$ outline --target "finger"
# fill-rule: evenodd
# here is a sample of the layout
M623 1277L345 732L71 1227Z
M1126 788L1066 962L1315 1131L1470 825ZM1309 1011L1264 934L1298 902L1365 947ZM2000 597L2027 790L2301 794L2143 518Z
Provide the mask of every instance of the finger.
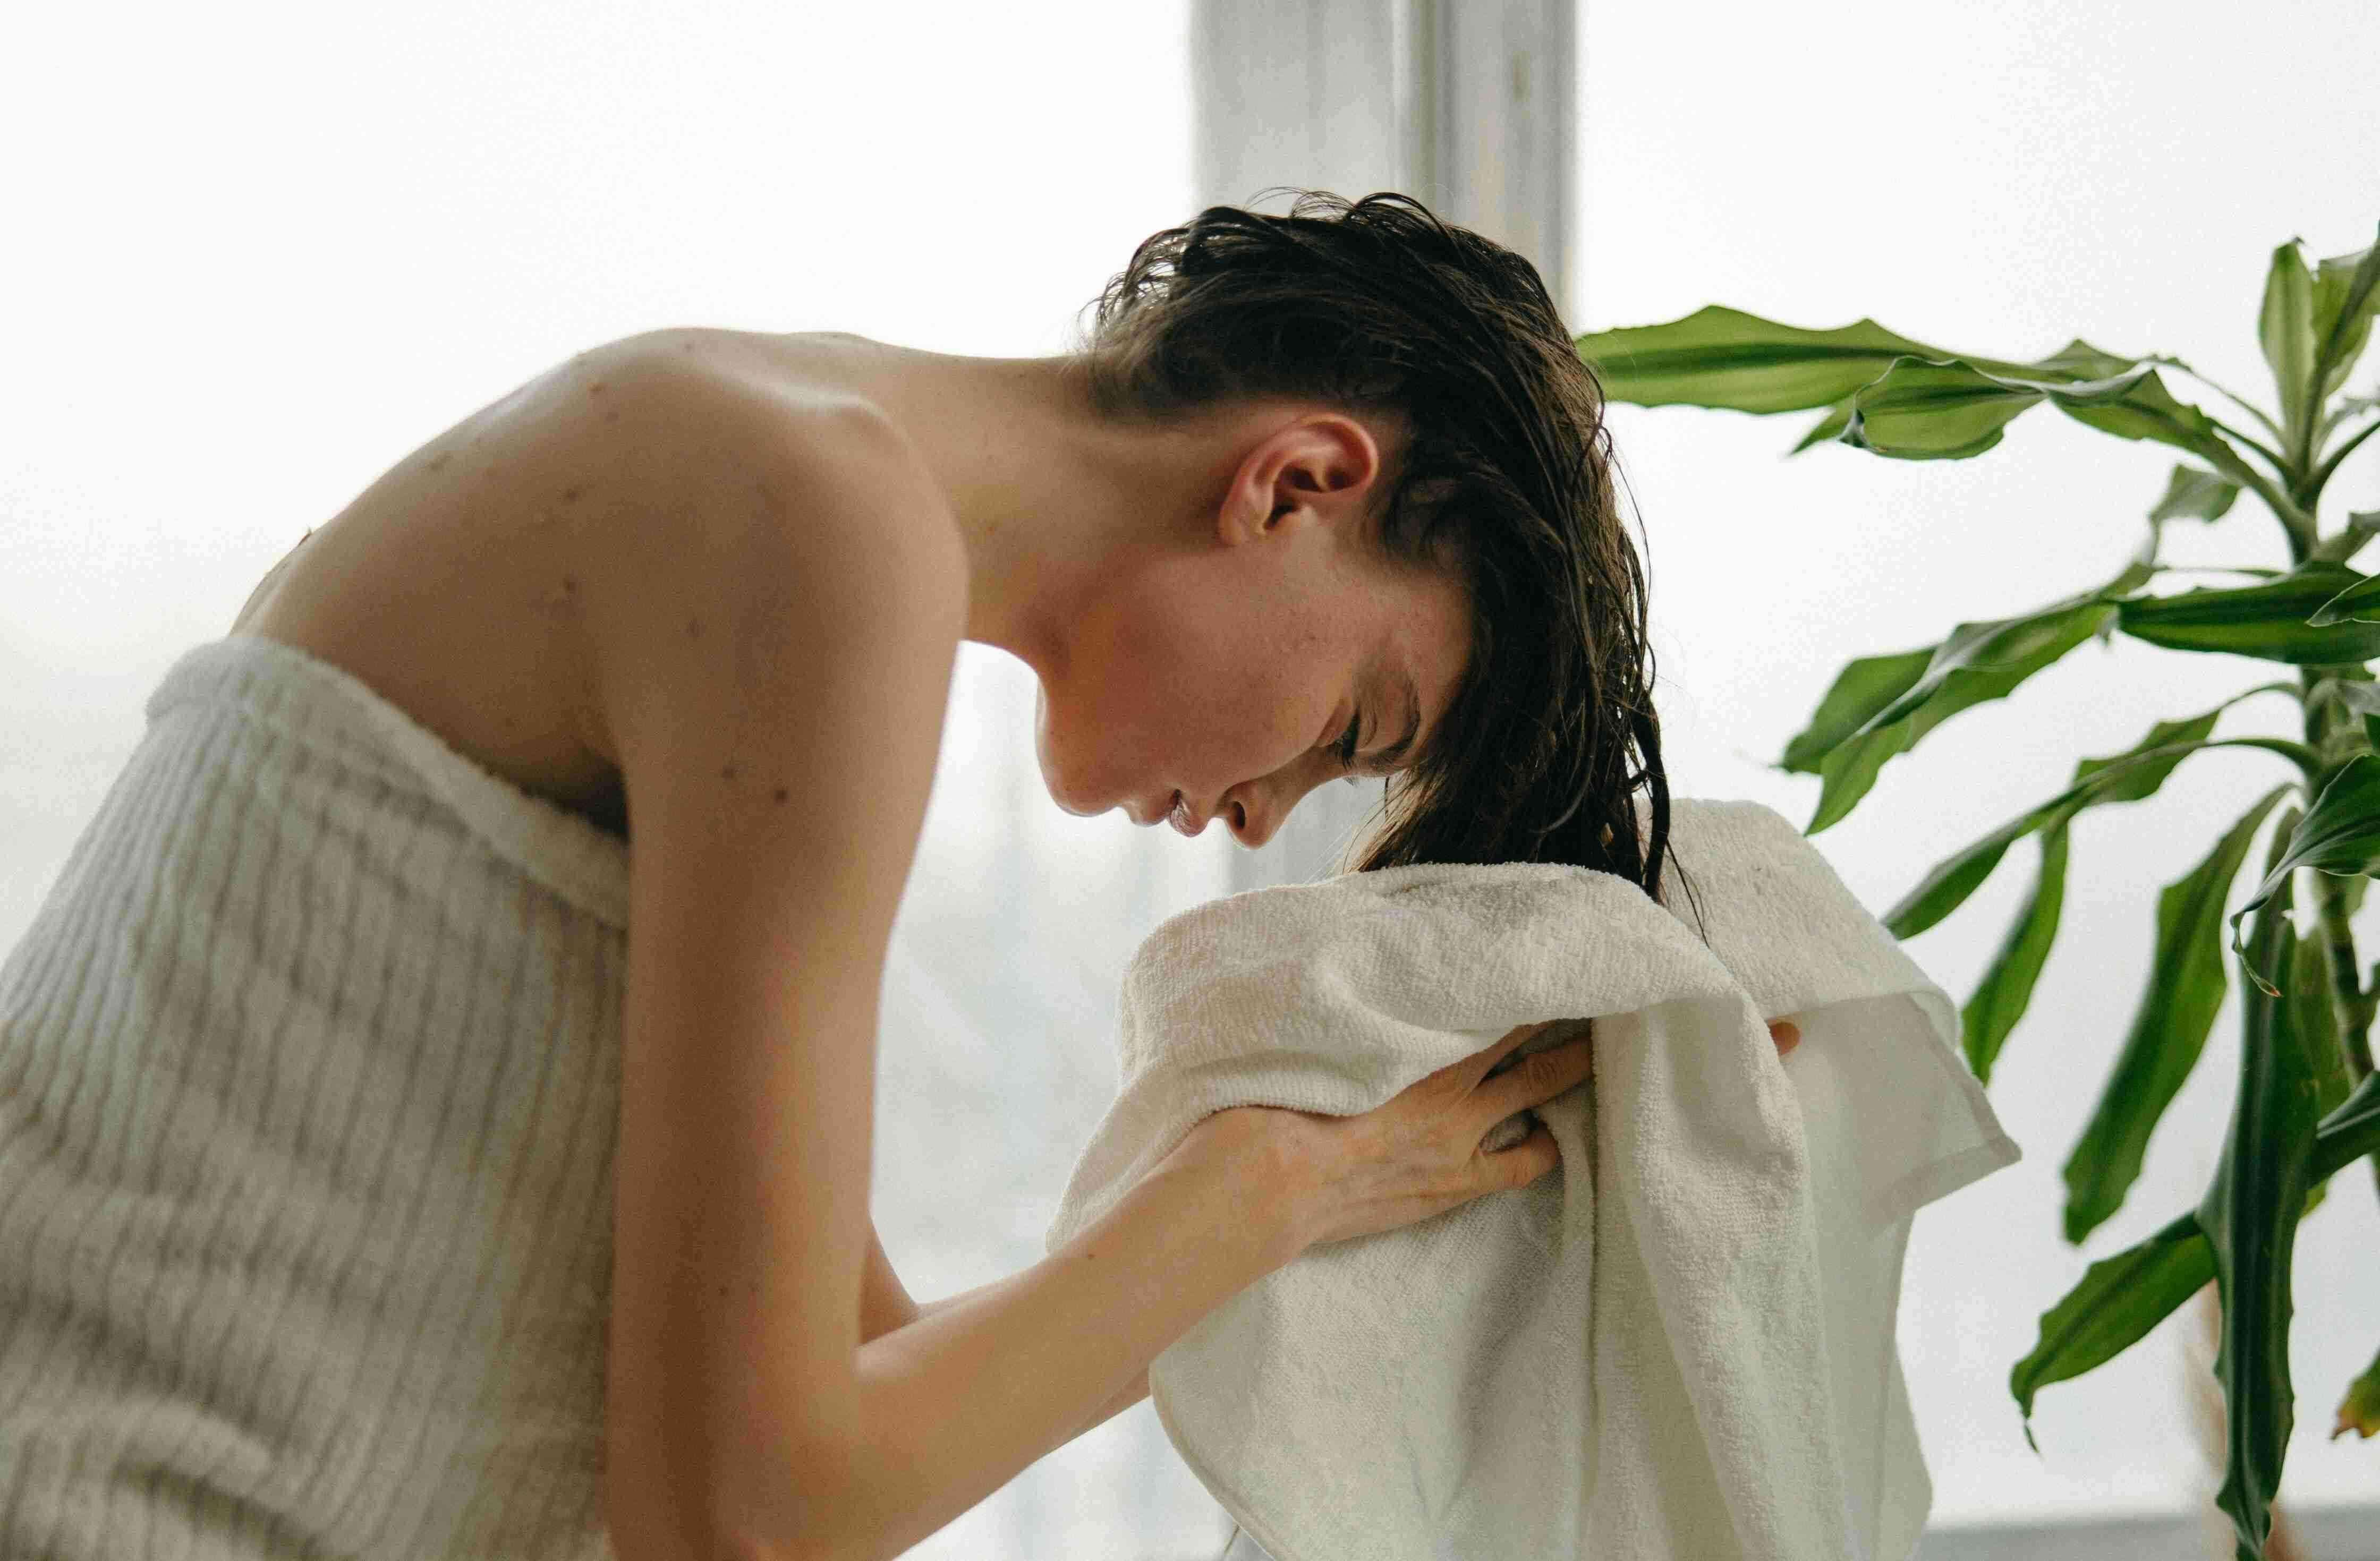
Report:
M1584 1037L1524 1056L1506 1072L1482 1082L1473 1093L1468 1106L1475 1116L1481 1118L1480 1131L1522 1110L1532 1108L1580 1084L1593 1069L1591 1038Z
M1540 1124L1525 1137L1503 1150L1478 1156L1475 1163L1479 1167L1484 1184L1481 1192L1512 1190L1526 1186L1560 1166L1560 1153L1551 1132Z
M1767 1027L1781 1057L1791 1052L1800 1042L1801 1035L1797 1025L1789 1021L1769 1022Z
M1487 1047L1459 1061L1444 1071L1462 1078L1467 1089L1474 1089L1515 1050L1556 1022L1551 1020L1515 1028Z

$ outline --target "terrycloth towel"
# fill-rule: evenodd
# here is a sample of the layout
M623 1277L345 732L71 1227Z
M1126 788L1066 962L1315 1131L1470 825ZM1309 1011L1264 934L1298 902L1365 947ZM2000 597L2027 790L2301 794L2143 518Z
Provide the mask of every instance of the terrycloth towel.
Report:
M427 1556L595 1561L611 1555L603 1499L604 1394L629 874L625 843L480 768L348 672L275 641L241 634L188 648L150 695L147 728L0 974L0 1556L14 1561L417 1561Z
M1080 1158L1047 1240L1054 1251L1099 1217L1208 1113L1247 1103L1359 1114L1524 1023L1592 1019L1594 1077L1539 1109L1563 1155L1560 1172L1398 1230L1319 1246L1227 1301L1154 1361L1151 1398L1173 1444L1212 1494L1276 1561L1480 1561L1905 1557L1932 1498L1893 1341L1901 1259L1915 1209L2020 1157L1952 1045L1957 1011L1789 822L1755 803L1678 800L1663 907L1615 875L1543 865L1410 866L1236 895L1167 921L1140 948L1123 982L1120 1094ZM1780 1060L1765 1022L1787 1016L1803 1039ZM1574 1024L1537 1036L1530 1049L1575 1035Z

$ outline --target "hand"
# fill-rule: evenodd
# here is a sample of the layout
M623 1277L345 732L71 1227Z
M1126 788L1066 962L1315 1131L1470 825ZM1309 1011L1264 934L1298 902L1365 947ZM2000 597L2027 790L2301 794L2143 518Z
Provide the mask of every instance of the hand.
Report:
M1526 1136L1500 1151L1484 1152L1480 1144L1498 1124L1581 1084L1592 1071L1590 1035L1517 1059L1515 1050L1555 1021L1516 1028L1488 1047L1430 1074L1369 1112L1343 1118L1263 1107L1231 1108L1208 1121L1257 1111L1284 1119L1273 1125L1291 1134L1306 1183L1305 1243L1312 1245L1393 1229L1433 1216L1488 1192L1522 1188L1560 1166L1560 1154L1549 1130L1536 1122ZM1799 1043L1799 1028L1781 1020L1767 1026L1781 1057Z

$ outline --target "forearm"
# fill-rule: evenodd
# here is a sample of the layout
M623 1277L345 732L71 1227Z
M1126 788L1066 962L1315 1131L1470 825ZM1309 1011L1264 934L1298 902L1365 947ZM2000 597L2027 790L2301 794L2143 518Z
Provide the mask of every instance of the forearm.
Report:
M990 1289L989 1285L921 1304L910 1299L887 1266L887 1276L892 1294L884 1298L880 1310L863 1309L862 1342L873 1339L925 1316L941 1312ZM1145 1367L1125 1387L1097 1409L1087 1421L1064 1440L1070 1442L1140 1402L1149 1395L1148 1370Z
M866 1342L857 1356L864 1445L852 1449L840 1512L855 1520L851 1556L893 1557L984 1498L1034 1461L1143 1395L1148 1362L1214 1308L1302 1250L1292 1162L1252 1133L1245 1155L1161 1164L1096 1224L1032 1268L927 1309L913 1322Z

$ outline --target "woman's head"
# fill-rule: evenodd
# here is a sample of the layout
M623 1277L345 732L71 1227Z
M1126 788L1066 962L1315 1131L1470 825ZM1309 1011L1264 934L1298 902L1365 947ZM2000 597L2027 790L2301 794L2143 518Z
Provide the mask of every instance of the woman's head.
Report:
M1376 579L1378 603L1406 619L1407 666L1444 679L1425 745L1390 781L1378 826L1350 864L1366 869L1425 862L1543 861L1585 865L1657 887L1670 825L1641 567L1620 520L1600 391L1530 262L1393 193L1356 200L1306 191L1284 218L1219 206L1145 241L1099 298L1084 360L1094 407L1117 421L1164 425L1236 403L1282 398L1342 410L1309 419L1311 438L1286 457L1327 509L1334 491L1362 511L1333 535L1363 538ZM1364 733L1367 753L1394 742L1405 709L1394 695ZM1634 793L1648 792L1650 839L1641 837Z

